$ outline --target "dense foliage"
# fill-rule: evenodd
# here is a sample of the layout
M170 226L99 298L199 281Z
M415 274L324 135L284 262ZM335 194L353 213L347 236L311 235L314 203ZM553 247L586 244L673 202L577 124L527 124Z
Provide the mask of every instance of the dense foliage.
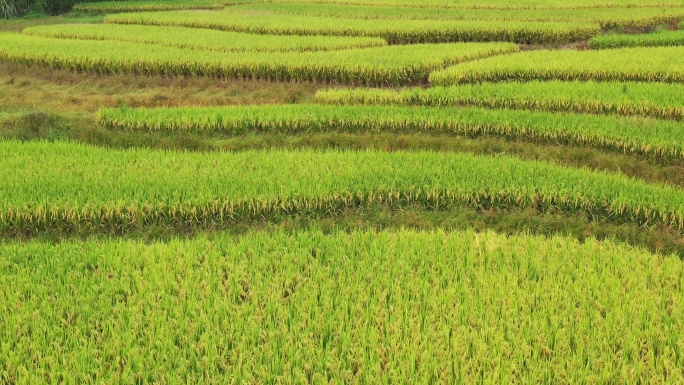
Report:
M670 253L684 254L684 47L675 23L684 18L684 0L148 0L87 3L63 18L37 17L67 11L73 0L0 0L0 17L30 16L0 24L0 276L0 384L404 384L684 384L684 262ZM654 254L618 242L647 246Z
M579 241L565 238L508 237L491 233L457 232L351 232L252 233L236 238L227 235L163 242L120 240L51 243L11 243L0 248L0 291L4 310L0 314L0 355L5 366L1 379L9 383L270 383L379 383L624 383L675 384L684 381L682 347L684 343L684 263L676 257L665 257L611 242Z
M31 11L53 15L57 15L71 10L77 0L0 0L0 15L6 19L20 17Z
M567 168L543 162L529 162L510 157L482 157L464 153L450 154L426 152L410 153L314 151L284 151L229 153L181 153L145 150L111 150L65 143L24 143L8 141L0 143L0 235L79 230L118 232L158 224L193 228L225 222L270 218L297 213L315 215L332 215L349 208L378 203L393 206L416 204L432 209L459 204L501 209L512 208L534 208L542 211L579 213L620 222L640 224L661 224L679 230L684 229L684 190L652 184L622 176Z
M206 50L193 50L139 43L134 43L111 40L97 41L48 38L18 34L0 34L0 60L22 64L103 74L122 73L153 75L207 76L222 78L255 79L278 81L307 81L378 86L424 83L432 70L444 68L449 65L493 55L517 51L518 47L509 43L455 43L448 45L431 44L375 47L324 52L221 52Z

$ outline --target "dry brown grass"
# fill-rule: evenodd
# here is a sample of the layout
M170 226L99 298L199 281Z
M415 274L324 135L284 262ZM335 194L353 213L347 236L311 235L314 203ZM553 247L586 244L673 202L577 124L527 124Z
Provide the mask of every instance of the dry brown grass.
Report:
M26 108L58 113L94 112L99 108L125 105L133 107L186 106L204 106L238 104L292 103L310 100L320 86L309 83L276 83L257 81L220 80L207 78L165 77L152 77L128 75L111 75L103 76L91 74L32 67L28 68L12 64L0 63L0 108Z

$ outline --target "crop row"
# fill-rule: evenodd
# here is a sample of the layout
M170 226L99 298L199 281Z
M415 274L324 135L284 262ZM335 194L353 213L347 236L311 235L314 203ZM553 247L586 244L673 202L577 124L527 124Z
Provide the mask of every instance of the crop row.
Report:
M449 9L453 8L478 9L521 10L542 9L553 10L576 9L617 8L661 8L682 7L682 2L678 0L580 0L463 0L456 2L449 0L297 0L296 3L333 4L350 5L384 6L418 8L440 8ZM271 0L267 2L284 3L292 3L292 0Z
M247 53L230 53L200 50L190 50L146 44L112 41L67 40L6 33L0 35L0 60L22 64L106 74L111 73L129 73L151 75L208 76L223 78L239 78L281 81L308 81L365 85L403 85L426 82L430 71L464 61L515 51L518 47L509 43L462 43L443 45L390 46L325 52Z
M150 1L146 0L140 0L136 1L102 1L77 3L73 7L74 11L82 12L103 13L136 12L162 11L167 10L201 10L220 9L224 8L224 2L211 0L162 0L164 1L154 0Z
M217 1L219 0L138 0L136 1L102 1L78 3L73 6L73 10L81 12L104 13L141 12L181 10L210 10L223 9L226 3L236 3L238 0Z
M457 12L461 10L468 10L475 11L498 10L513 11L512 15L518 15L522 12L532 12L532 14L543 11L595 10L599 13L606 9L612 9L619 13L626 9L634 9L650 13L659 10L663 13L670 12L677 8L683 8L680 0L629 0L628 2L613 0L598 1L594 0L574 0L569 2L560 0L526 0L520 1L482 0L467 0L456 3L444 0L297 0L295 6L292 0L270 0L265 3L296 7L300 4L333 7L337 6L356 7L365 7L370 6L388 9L387 13L394 14L389 8L397 9L397 14L404 15L415 11L417 16L425 14L433 15L432 9ZM86 12L113 13L149 11L183 10L190 9L217 9L227 6L246 4L260 4L265 2L260 0L166 0L162 1L150 0L139 0L137 1L106 1L79 3L74 6L74 10ZM345 11L350 15L354 15L353 11Z
M455 108L371 106L286 105L282 106L240 106L220 107L139 109L113 109L101 110L98 115L98 122L107 128L154 132L191 132L209 134L237 135L260 132L271 134L297 134L333 131L349 133L369 132L442 134L475 136L492 135L515 139L520 138L557 143L565 143L606 149L624 153L642 154L659 157L684 159L684 124L677 122L605 116L556 114L539 112L469 108Z
M252 11L247 10L241 11L229 8L223 11L209 12L178 11L118 14L106 16L104 20L108 23L177 26L214 29L263 34L351 36L380 37L393 44L437 43L467 41L505 41L519 43L546 43L585 40L600 32L600 25L583 22L561 23L511 21L464 20L456 22L443 20L383 20L345 19L333 17L316 17Z
M351 207L378 204L400 207L407 204L417 204L429 209L457 205L470 205L480 208L533 208L546 212L565 212L640 225L662 224L679 230L684 229L684 189L649 184L623 176L566 168L543 162L528 162L506 157L483 157L466 154L419 153L287 151L229 153L181 153L146 150L112 150L65 143L26 143L6 141L0 143L0 235L5 236L41 233L47 231L69 232L74 231L117 232L159 225L189 228L298 214L307 215L333 215Z
M505 10L487 9L445 8L413 8L390 6L370 6L327 4L311 4L301 3L297 4L279 3L257 3L232 7L231 10L262 12L323 17L331 17L347 19L378 19L384 21L393 19L418 20L449 20L453 21L472 20L505 21L593 23L600 25L602 29L608 29L623 28L631 30L644 30L657 25L675 23L684 20L684 7L665 8L603 8L552 10L545 9Z
M634 81L680 83L684 82L684 63L681 59L684 55L684 47L640 47L606 50L574 51L570 50L560 51L541 50L484 59L473 64L467 63L431 73L430 82L434 85L449 85L495 81L569 80L622 81Z
M554 112L571 112L601 114L613 114L627 116L646 116L680 121L684 119L684 85L659 83L615 82L567 82L555 81L541 82L534 81L525 83L511 82L471 84L447 87L418 88L397 90L369 88L353 89L330 89L317 92L316 101L323 103L346 105L393 105L445 107L472 106L476 107L521 109Z
M160 242L119 240L49 243L31 242L0 245L0 324L0 353L4 362L3 379L16 384L64 382L125 383L366 383L547 383L682 383L684 335L684 268L679 258L659 256L612 242L524 236L507 237L493 233L456 232L452 233L402 230L395 232L343 232L253 233L238 237L226 235ZM518 362L530 367L521 371Z
M301 36L285 36L263 35L213 30L176 27L157 27L138 25L95 24L68 24L64 25L51 25L25 28L23 33L28 35L66 39L99 40L114 40L126 42L143 43L182 48L210 50L230 52L276 52L299 51L318 51L385 46L386 42L380 38L357 37Z
M684 30L679 30L675 31L664 31L648 34L609 34L596 36L588 41L589 47L596 49L631 47L664 46L684 46ZM684 26L684 21L682 25Z

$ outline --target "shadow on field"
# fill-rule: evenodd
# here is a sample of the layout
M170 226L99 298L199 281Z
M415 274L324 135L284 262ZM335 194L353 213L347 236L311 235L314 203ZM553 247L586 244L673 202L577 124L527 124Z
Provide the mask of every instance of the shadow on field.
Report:
M199 234L228 233L238 236L256 231L274 232L281 231L321 230L327 233L360 229L375 230L408 228L418 230L442 229L447 231L472 229L476 231L490 230L509 235L534 234L547 236L558 235L572 237L582 241L592 237L601 240L607 239L645 248L652 252L677 255L684 259L684 235L666 226L637 226L630 223L618 223L600 218L591 218L583 214L548 213L534 209L508 210L480 209L468 206L454 206L437 209L430 209L420 205L411 205L400 207L391 207L383 205L366 205L347 209L334 215L303 213L248 221L246 220L204 227L191 227L179 225L159 226L149 226L136 230L89 232L45 232L38 234L28 234L0 235L0 239L11 241L38 240L55 243L65 239L103 239L116 238L141 239L147 242L167 241L173 239L194 237Z

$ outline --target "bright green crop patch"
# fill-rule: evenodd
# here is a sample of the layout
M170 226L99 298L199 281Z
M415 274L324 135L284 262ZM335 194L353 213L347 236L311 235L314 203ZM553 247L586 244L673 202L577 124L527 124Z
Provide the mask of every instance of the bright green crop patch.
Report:
M241 11L230 8L224 11L208 12L197 12L187 11L117 14L105 17L106 23L182 26L267 34L357 36L381 37L391 44L426 43L438 43L462 41L507 41L519 43L541 43L564 42L588 39L600 31L599 25L585 22L561 23L510 21L493 22L484 20L466 20L458 21L436 20L404 20L390 19L379 22L375 20L351 19L294 15L246 10Z
M507 43L462 43L446 45L428 45L392 46L324 52L246 53L230 53L201 50L190 50L146 44L114 41L67 40L15 34L0 34L0 60L15 63L104 74L115 73L127 73L153 75L207 76L225 78L262 79L276 81L308 81L362 85L402 85L426 82L430 71L460 62L518 50L515 45Z
M675 120L684 120L684 85L659 83L615 82L567 82L553 81L543 82L534 81L522 83L514 82L467 84L458 86L404 89L400 90L376 89L330 89L316 93L316 100L323 103L353 105L357 104L378 105L417 105L439 107L473 106L478 107L524 109L531 110L604 114L614 114L628 116L645 116Z
M665 82L672 83L684 83L684 47L661 47L643 48L639 47L608 50L578 51L567 50L561 51L539 50L481 60L473 64L468 63L432 73L429 81L435 85L449 85L495 81L572 80Z
M297 214L318 216L336 214L348 208L371 204L380 204L398 207L407 204L418 204L430 209L462 204L494 208L533 208L547 212L583 213L592 217L636 224L661 224L684 230L684 190L650 184L623 176L566 168L543 162L528 162L513 158L422 152L418 153L287 151L228 153L185 153L144 150L112 150L65 143L28 143L0 141L0 235L35 234L47 231L75 231L116 232L156 225L187 227L191 228Z
M642 29L656 25L677 22L684 19L684 7L666 8L600 8L552 10L545 9L505 10L488 9L484 8L476 9L454 8L416 8L389 6L370 6L327 4L256 3L231 7L231 10L249 10L260 12L357 19L380 19L384 21L388 19L445 20L481 20L498 21L557 22L594 23L599 24L602 29L611 29L621 27L633 29Z
M140 0L138 1L103 1L78 3L74 5L73 10L84 12L109 13L134 12L160 11L171 10L188 10L195 9L199 10L206 9L220 9L224 8L224 3L232 2L230 0L226 1L210 0L174 0L152 1Z
M24 29L23 33L28 35L66 39L99 40L115 40L127 42L144 43L182 48L199 49L232 52L276 52L299 51L320 51L385 46L387 42L378 38L354 37L306 36L283 36L261 35L193 28L147 26L140 25L89 24L77 24L73 25L55 25L32 27Z
M439 8L493 9L515 10L526 9L582 9L605 8L623 8L627 7L638 8L644 8L683 7L684 5L681 0L565 0L461 0L457 1L449 0L296 0L271 0L267 2L286 3L302 3L329 4L385 6L420 8L426 8L430 7Z
M684 269L679 258L658 256L616 243L526 236L508 237L491 233L457 232L399 232L324 233L317 231L295 233L255 233L234 239L225 235L147 244L133 240L11 244L0 245L0 342L4 379L16 384L64 382L123 383L374 383L547 383L633 383L674 384L683 382L681 347L684 343Z
M591 48L600 49L630 47L665 46L684 46L684 30L676 31L664 31L648 34L612 34L600 35L590 39L588 43Z
M658 157L684 158L684 123L638 118L623 118L587 115L571 115L537 112L467 108L403 107L389 106L334 106L312 105L286 105L282 106L241 106L225 107L138 109L110 109L99 111L98 121L106 127L127 130L143 130L151 132L188 132L235 135L250 133L295 134L334 131L355 133L362 132L447 134L462 135L490 135L546 141L556 143L561 142L584 146L603 148L620 152L651 155Z

